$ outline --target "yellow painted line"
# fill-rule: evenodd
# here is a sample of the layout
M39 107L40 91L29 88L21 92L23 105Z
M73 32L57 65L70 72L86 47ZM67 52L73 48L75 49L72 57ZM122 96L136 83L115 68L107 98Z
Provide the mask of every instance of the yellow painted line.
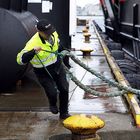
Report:
M121 71L114 58L112 57L110 52L105 43L101 38L96 28L95 27L95 31L98 37L102 47L105 55L106 55L107 60L116 78L118 82L124 86L130 86L128 82ZM129 91L127 95L125 95L125 99L126 98L130 108L132 112L132 114L133 116L137 127L140 127L140 108L136 100L136 95L135 95L131 93Z

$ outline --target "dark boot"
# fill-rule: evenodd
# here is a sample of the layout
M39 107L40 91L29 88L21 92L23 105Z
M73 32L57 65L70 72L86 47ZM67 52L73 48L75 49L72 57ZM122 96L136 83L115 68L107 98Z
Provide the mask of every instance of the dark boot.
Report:
M50 110L53 114L57 114L58 113L58 109L57 106L50 106Z
M61 119L65 119L71 116L70 114L66 113L62 114L60 114L59 118Z

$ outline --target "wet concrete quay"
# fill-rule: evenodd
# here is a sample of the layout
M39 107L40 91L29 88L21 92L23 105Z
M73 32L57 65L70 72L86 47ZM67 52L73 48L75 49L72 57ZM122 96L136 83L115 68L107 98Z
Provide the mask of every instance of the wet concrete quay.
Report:
M15 93L2 93L0 96L0 140L71 140L71 132L63 127L62 120L59 119L59 114L54 115L49 111L47 98L45 96L44 91L39 84L31 71L26 77L23 81L21 86L18 86ZM105 127L97 132L103 140L140 140L140 130L134 126L133 118L127 107L125 102L122 97L107 97L101 98L97 97L85 92L78 87L70 80L69 99L69 111L71 115L78 114L83 114L96 115L105 121ZM72 39L72 48L76 51L72 51L80 60L93 69L99 72L110 79L115 79L111 71L96 35L95 34L93 28L90 28L91 38L89 43L84 43L84 37L82 31L83 27L78 27L78 31L76 35ZM77 78L84 84L92 87L98 91L103 91L103 95L107 92L113 91L117 91L118 89L109 85L103 81L92 75L88 72L76 64L72 61L70 61L72 68L70 69ZM83 57L82 55L83 53L79 50L84 47L89 47L93 49L91 56Z
M62 140L70 140L71 136L71 135L70 131L64 128L62 124L62 121L60 121L58 115L52 115L51 113L47 112L1 112L0 115L0 139L3 140ZM130 116L127 114L109 113L106 113L102 114L98 114L98 116L105 120L106 124L104 128L97 133L101 136L102 140L108 140L106 139L113 140L120 140L125 139L130 140L134 139L135 140L139 140L139 130L132 126Z

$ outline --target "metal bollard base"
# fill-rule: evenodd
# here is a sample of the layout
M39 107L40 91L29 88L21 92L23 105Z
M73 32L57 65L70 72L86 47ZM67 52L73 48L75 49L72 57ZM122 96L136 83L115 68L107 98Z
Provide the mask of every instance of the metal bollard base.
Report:
M76 134L72 133L72 140L101 140L101 138L98 134L84 135L80 134L82 135L78 134Z

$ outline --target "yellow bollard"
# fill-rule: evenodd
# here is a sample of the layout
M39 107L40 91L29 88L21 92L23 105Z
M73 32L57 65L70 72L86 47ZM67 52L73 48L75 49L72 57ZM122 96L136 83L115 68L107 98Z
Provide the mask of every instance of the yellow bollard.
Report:
M82 51L84 57L85 56L90 56L92 51L94 50L90 47L84 47L79 50Z
M89 33L85 33L83 34L85 38L85 43L89 43L90 42L90 38L91 34Z
M101 139L97 133L96 132L103 127L104 127L105 124L103 120L102 120L96 116L92 115L86 115L82 114L80 115L75 115L71 116L65 120L63 122L64 127L68 129L72 132L72 140L101 140Z
M81 31L84 33L88 33L88 29L86 27Z

